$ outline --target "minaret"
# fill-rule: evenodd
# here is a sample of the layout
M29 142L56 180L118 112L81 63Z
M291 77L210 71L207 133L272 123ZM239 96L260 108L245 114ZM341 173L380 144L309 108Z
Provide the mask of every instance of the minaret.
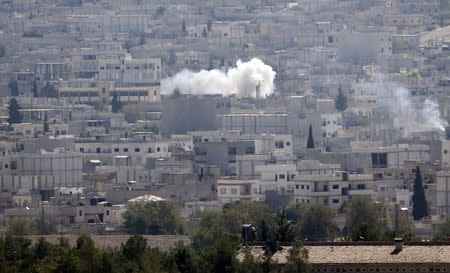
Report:
M256 86L256 99L260 99L261 97L261 93L260 91L261 87L261 83L259 80Z

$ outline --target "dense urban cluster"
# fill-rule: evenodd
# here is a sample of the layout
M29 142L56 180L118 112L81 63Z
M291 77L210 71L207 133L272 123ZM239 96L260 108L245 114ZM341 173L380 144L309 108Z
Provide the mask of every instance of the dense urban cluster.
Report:
M449 259L439 256L436 244L445 249L450 235L450 23L450 2L446 0L205 0L0 0L0 233L7 237L0 238L0 264L14 272L86 272L80 261L97 258L98 272L134 272L153 266L155 272L272 272L272 263L283 264L282 270L328 272L446 272ZM120 247L104 250L84 235L75 246L40 241L36 245L16 236L73 234L110 235L136 234L189 236L191 244L178 245L168 252L147 248L143 237L132 237ZM434 261L416 254L422 251L436 253ZM302 240L306 244L276 248L277 244L290 244ZM355 251L374 254L359 260ZM353 267L352 260L367 267ZM389 249L395 238L394 255ZM251 244L245 251L237 246Z

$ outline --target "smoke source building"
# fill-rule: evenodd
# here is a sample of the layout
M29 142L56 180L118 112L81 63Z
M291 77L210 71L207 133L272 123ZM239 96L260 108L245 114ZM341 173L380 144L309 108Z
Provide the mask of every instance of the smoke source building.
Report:
M195 131L201 131L216 130L216 118L217 114L225 113L229 112L230 106L230 100L219 95L175 95L163 98L163 105L161 127L162 131L168 131L180 134Z

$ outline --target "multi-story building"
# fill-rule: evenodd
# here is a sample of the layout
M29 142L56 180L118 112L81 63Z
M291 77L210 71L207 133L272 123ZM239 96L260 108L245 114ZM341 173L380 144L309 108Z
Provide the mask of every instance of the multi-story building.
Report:
M98 77L99 80L113 80L122 85L129 85L131 84L140 86L159 85L162 74L161 59L159 58L133 59L131 55L126 53L121 56L117 59L102 59L98 60L98 68L99 72Z
M258 180L241 180L230 178L226 179L222 178L217 181L217 187L218 201L220 205L224 205L224 204L247 200L248 201L260 201L259 194L258 184Z
M97 102L105 104L109 104L113 98L114 94L116 94L120 102L159 102L161 99L161 93L159 84L148 86L126 86L122 87L114 85L114 81L97 81L94 87L63 87L59 88L59 93L60 97L65 98L70 102L75 103L92 103Z

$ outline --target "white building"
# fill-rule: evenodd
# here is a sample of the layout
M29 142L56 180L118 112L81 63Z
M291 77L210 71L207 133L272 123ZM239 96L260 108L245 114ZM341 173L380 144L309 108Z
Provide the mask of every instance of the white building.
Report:
M256 172L260 174L260 179L258 187L258 191L260 195L261 200L264 200L264 196L265 192L269 190L282 191L294 191L294 180L298 175L295 164L282 164L278 165L270 164L272 165L256 166Z
M342 130L342 114L340 113L332 113L328 114L321 114L322 123L321 128L321 133L322 137L336 137L338 133L338 131Z
M99 69L99 73L98 78L101 80L113 80L119 83L126 84L152 84L159 85L161 77L161 58L134 59L130 54L125 53L118 59L103 59L98 61Z
M231 179L218 179L217 184L218 199L220 206L225 204L243 200L252 201L260 201L260 196L258 186L258 180L239 180L229 178Z

